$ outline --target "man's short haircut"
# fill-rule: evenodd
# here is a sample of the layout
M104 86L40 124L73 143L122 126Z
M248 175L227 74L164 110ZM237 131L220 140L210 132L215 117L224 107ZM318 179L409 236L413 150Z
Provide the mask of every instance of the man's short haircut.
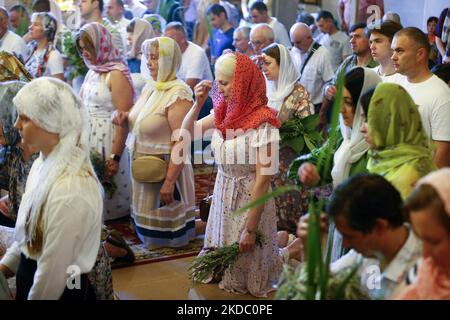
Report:
M366 35L369 39L372 33L378 33L385 36L389 38L390 42L392 42L392 40L395 34L403 28L403 26L402 25L390 20L386 20L388 21L380 21L368 27Z
M265 2L255 2L251 5L250 10L251 11L255 10L261 13L263 12L267 12L268 10L267 6L263 3Z
M349 30L349 33L351 33L358 29L363 29L365 30L367 26L367 24L362 22L363 23L357 23L352 25Z
M270 41L274 41L275 39L275 35L272 27L266 23L258 23L260 24L253 25L251 28L251 32L256 29L261 28L263 32L264 38Z
M239 33L243 34L246 39L249 39L250 38L250 34L251 28L247 26L242 26L235 29L236 34L237 33Z
M438 21L438 18L434 16L432 16L428 18L427 21L427 25L431 23L431 22L435 22L437 25Z
M317 21L321 20L319 19L323 19L325 20L330 19L334 21L334 17L331 12L324 10L323 10L319 12L317 17L316 20Z
M185 29L182 23L177 21L175 21L168 23L166 26L165 31L172 29L177 30L175 31L181 32L186 36L187 34Z
M124 9L124 2L121 0L113 0L116 1L116 4L123 9Z
M423 31L416 27L408 27L402 29L395 34L395 37L405 36L411 40L418 48L424 48L426 49L427 57L431 49L428 39L428 37Z
M309 26L313 25L315 22L314 18L310 13L303 11L297 16L296 21L297 22L303 23Z
M210 6L207 11L207 15L213 14L217 16L220 16L221 13L223 13L225 14L225 18L228 19L227 13L225 9L222 5L218 4L214 4Z
M50 12L50 4L49 0L34 0L32 6L32 12Z
M10 12L16 12L20 14L27 15L28 15L28 11L27 10L23 5L19 4L18 5L14 5L9 11Z
M344 216L349 227L364 233L369 233L375 227L377 219L383 219L388 221L390 227L395 228L400 227L405 221L402 199L400 193L393 185L380 175L372 174L358 174L346 180L335 189L328 207L328 213L331 217Z

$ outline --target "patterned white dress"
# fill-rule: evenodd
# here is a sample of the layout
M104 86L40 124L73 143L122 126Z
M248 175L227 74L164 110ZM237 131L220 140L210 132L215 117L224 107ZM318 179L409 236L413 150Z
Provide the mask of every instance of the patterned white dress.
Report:
M112 95L104 79L100 77L100 74L90 70L86 76L82 89L82 98L88 110L89 114L91 130L90 137L90 147L106 157L106 160L111 153L114 137L114 126L111 120L112 113L116 110L112 102ZM103 217L105 221L120 218L130 214L131 198L131 191L130 168L129 155L126 147L122 154L120 162L119 171L114 178L117 188L111 200L105 194L104 209Z
M261 125L257 130L251 130L233 139L224 140L218 132L214 132L211 144L218 167L218 172L214 188L213 198L206 230L204 247L220 247L238 242L246 224L246 213L238 215L231 215L234 211L251 201L251 193L256 177L255 171L256 167L255 162L249 161L255 153L257 148L265 145L271 142L276 143L279 138L278 130L266 123ZM276 239L277 235L277 218L273 199L266 202L257 230L263 234L264 239L262 247L256 246L253 252L241 254L238 260L233 266L226 270L219 285L221 289L231 292L244 294L249 293L258 297L264 297L273 290L281 271L283 256L282 251L278 248ZM237 158L240 162L234 162Z

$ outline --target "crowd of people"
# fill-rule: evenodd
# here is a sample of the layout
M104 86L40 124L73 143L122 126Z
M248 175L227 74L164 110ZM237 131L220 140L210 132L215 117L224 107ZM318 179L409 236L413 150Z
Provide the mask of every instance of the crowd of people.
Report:
M289 29L271 14L270 1L240 1L240 8L228 1L205 0L165 1L164 11L158 1L116 0L79 0L72 15L65 14L53 0L33 0L0 8L0 189L0 285L9 277L16 276L16 290L0 294L18 299L114 299L110 262L114 259L133 263L134 253L118 233L105 226L106 221L129 217L138 238L149 249L183 247L204 232L204 256L210 248L239 243L240 258L218 278L207 279L228 292L264 297L276 289L284 263L293 266L306 262L311 202L325 202L320 222L323 239L329 238L332 274L356 264L362 290L373 299L450 299L450 13L448 7L427 20L427 31L402 25L399 14L384 11L383 1L360 1L379 8L379 17L373 21L362 12L350 19L351 0L340 0L338 16L324 10L311 14L302 11ZM207 222L199 219L190 144L197 139L208 140L217 172ZM234 212L278 188L293 185L300 187L253 206L241 215ZM380 271L373 286L368 284L374 267ZM68 284L72 281L81 283L75 289ZM320 139L307 138L311 131Z

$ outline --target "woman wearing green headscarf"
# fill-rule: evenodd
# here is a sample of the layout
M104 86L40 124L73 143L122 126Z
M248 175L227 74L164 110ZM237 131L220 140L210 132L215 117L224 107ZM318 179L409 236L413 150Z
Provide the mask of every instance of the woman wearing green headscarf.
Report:
M370 148L367 168L369 172L378 174L383 176L399 190L403 198L407 197L412 190L416 182L423 176L436 169L432 161L432 151L430 141L424 130L417 106L409 95L401 86L390 83L382 83L377 86L374 92L368 108L364 110L366 121L361 130Z

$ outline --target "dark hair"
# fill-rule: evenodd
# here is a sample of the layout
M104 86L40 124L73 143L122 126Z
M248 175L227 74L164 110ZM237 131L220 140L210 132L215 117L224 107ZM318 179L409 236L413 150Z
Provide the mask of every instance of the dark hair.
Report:
M121 0L115 0L117 5L123 9L124 9L124 2Z
M427 21L427 25L432 22L435 22L437 25L438 21L438 18L434 16L432 16L428 18Z
M374 33L378 33L387 37L388 37L390 42L392 42L392 40L395 34L403 28L404 27L400 24L396 22L390 20L386 20L386 21L376 23L370 26L367 30L367 35L366 33L367 38L370 38L371 34Z
M280 65L280 51L278 45L279 44L274 43L262 49L262 53L263 53L275 59L279 67Z
M263 3L265 2L255 2L251 5L250 10L250 11L257 10L259 12L267 12L268 10L267 6Z
M444 204L442 200L436 190L430 185L426 184L422 184L415 188L411 193L405 202L405 210L409 219L412 212L424 209L431 208L434 216L437 218L441 225L450 233L450 218L446 212Z
M186 30L181 22L177 21L173 21L173 22L168 23L165 28L165 32L166 31L170 29L173 29L177 31L182 32L186 37L187 33Z
M50 12L50 5L49 0L34 0L32 4L32 12Z
M367 25L366 23L358 23L354 24L350 27L349 32L349 33L353 32L358 29L366 29Z
M428 40L428 36L421 30L419 28L413 27L408 27L402 29L395 34L395 37L404 36L408 37L410 40L418 46L418 48L425 48L426 52L426 54L427 59L431 48Z
M227 13L225 9L222 5L218 4L214 4L210 6L207 11L207 15L213 14L217 16L220 16L221 13L223 13L225 14L225 18L228 19Z
M324 10L323 10L319 12L317 17L316 20L317 21L318 21L323 18L325 20L330 19L334 21L334 18L331 12Z
M297 16L296 21L297 22L304 23L308 25L308 26L313 25L315 21L313 16L309 13L304 11Z
M99 3L99 9L101 13L103 12L104 4L103 0L91 0L91 2L98 1Z
M405 217L403 213L402 200L400 193L392 184L383 177L375 174L358 174L346 180L335 189L327 209L328 214L332 217L345 216L349 227L364 233L369 233L375 226L377 219L385 219L393 229L402 226L405 221Z
M133 33L135 28L136 22L136 18L134 19L128 24L126 28L126 32L131 33Z
M447 84L450 82L450 65L448 62L447 64L443 64L435 66L432 70L433 73L441 79Z
M28 15L28 11L27 10L23 5L17 4L19 5L15 5L8 11L10 12L14 12L14 11L18 13Z
M360 67L356 67L347 72L344 77L345 79L345 88L349 91L353 101L353 111L355 111L361 92L364 82L364 75L365 77L364 69Z
M368 112L370 103L371 100L376 88L376 86L370 89L361 96L360 100L363 111L366 118L367 119Z

